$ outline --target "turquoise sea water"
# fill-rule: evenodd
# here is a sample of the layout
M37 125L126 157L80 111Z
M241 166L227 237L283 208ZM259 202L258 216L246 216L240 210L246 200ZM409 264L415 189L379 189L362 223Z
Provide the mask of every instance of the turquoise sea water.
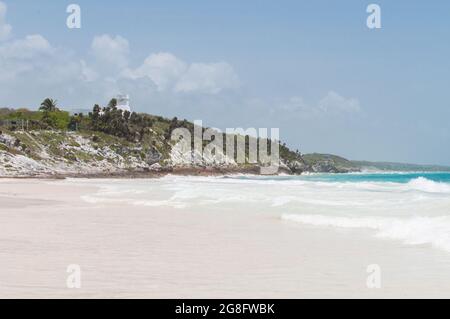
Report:
M403 183L408 183L419 178L424 178L433 182L450 183L450 172L416 172L412 173L402 172L391 172L389 173L360 173L338 174L318 174L295 176L270 176L262 177L240 176L235 178L240 179L244 179L275 180L283 181L290 180L319 181L326 182L380 182Z

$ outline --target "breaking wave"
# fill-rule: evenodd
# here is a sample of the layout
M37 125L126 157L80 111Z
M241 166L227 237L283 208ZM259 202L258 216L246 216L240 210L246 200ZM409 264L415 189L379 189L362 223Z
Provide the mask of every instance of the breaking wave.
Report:
M424 177L419 177L415 179L414 179L407 183L407 186L414 190L416 190L433 193L450 193L450 184L441 182L436 182L428 179Z
M390 217L346 217L315 215L301 215L287 214L282 216L283 220L296 222L310 225L326 227L357 228L363 228L375 230L376 237L381 238L399 240L405 244L414 245L429 244L436 248L450 252L450 218L446 216L434 217L388 218Z
M200 177L168 176L159 179L143 180L100 180L89 182L94 186L99 187L98 191L81 198L86 202L98 205L132 205L145 207L150 213L159 207L168 207L174 209L220 213L270 213L278 216L284 221L300 223L321 227L359 229L370 230L377 238L394 239L410 245L427 244L450 252L450 173L410 174L372 174L355 174L263 177L259 176ZM66 182L76 183L75 179Z

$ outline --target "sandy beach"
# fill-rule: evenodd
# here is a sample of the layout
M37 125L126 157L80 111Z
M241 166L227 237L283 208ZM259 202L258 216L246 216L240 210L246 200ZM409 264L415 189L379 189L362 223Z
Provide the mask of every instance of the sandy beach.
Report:
M285 222L276 214L264 212L216 211L195 211L158 206L140 206L127 203L94 203L81 199L87 195L95 193L99 190L91 183L81 180L71 183L61 180L0 180L0 298L282 298L351 297L362 298L383 297L450 297L450 254L424 245L407 246L395 241L375 239L365 230L331 229ZM67 267L72 264L81 266L81 289L67 289ZM369 264L378 264L381 269L381 289L369 289L366 284Z

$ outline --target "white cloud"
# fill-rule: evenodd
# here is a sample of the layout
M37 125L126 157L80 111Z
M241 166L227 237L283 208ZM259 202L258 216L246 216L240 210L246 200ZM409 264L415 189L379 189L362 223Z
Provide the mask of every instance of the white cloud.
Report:
M194 63L190 65L186 73L180 78L175 87L175 92L200 92L210 94L216 94L226 89L233 89L239 87L239 80L237 75L229 64L222 62L217 63Z
M54 50L46 39L40 35L29 35L23 39L12 41L14 42L8 42L1 46L0 47L0 79L7 80L14 80L17 76L36 69L40 67L44 61L50 62L53 59L49 58L53 55Z
M78 56L70 50L53 46L41 35L29 35L21 39L13 39L0 44L0 100L3 105L18 106L31 106L47 96L55 97L62 103L71 103L65 107L90 107L94 103L103 103L121 91L134 96L134 102L138 105L156 104L161 105L175 105L179 107L187 103L204 104L216 104L207 98L238 86L238 78L232 67L225 62L213 63L186 63L171 53L163 52L151 54L135 69L131 68L129 41L120 36L113 36L105 34L94 38L89 52L82 56Z
M92 52L98 63L99 63L107 67L112 67L120 69L128 66L129 60L129 54L130 50L128 41L124 38L118 35L114 38L109 35L105 34L105 35L94 37L91 47Z
M84 95L90 96L90 90L99 94L99 87L95 85L91 87L84 84L89 79L93 79L93 73L82 60L77 59L69 50L54 47L41 35L29 35L23 38L5 42L0 45L0 98L2 106L8 105L12 107L22 106L27 107L32 107L48 96L63 100L69 96L78 101L84 101Z
M0 41L2 41L8 39L10 35L12 30L12 26L6 23L6 19L7 7L5 3L0 1Z
M88 66L85 60L81 60L80 62L81 68L81 77L84 81L89 82L91 82L97 80L99 76L97 72Z
M60 84L65 81L72 82L79 81L82 77L83 62L75 59L69 51L53 47L42 35L29 35L22 39L6 42L0 46L0 83L2 83L3 87L7 87L11 82L16 83L22 83L25 89L26 88L43 84Z
M293 96L295 97L291 97L288 101L280 103L280 109L284 111L293 112L301 111L302 112L307 112L311 111L311 106L307 104L303 98L298 96Z
M188 63L168 52L152 53L135 69L130 67L130 49L128 41L120 36L103 35L93 38L90 54L86 58L75 56L71 51L53 46L41 35L29 35L24 38L0 43L0 100L14 106L18 101L25 105L48 95L61 101L68 100L73 107L89 107L94 103L101 103L120 92L125 92L134 96L136 105L173 105L182 110L186 104L199 105L220 105L220 103L230 103L242 108L245 102L234 99L232 103L222 98L227 96L233 99L234 94L226 95L220 93L239 87L239 78L231 65L225 62L209 63ZM312 117L360 112L361 108L357 99L343 97L332 90L316 103L308 103L302 97L296 96L287 100L263 101L258 109L262 111L269 109L271 105L277 105L272 114L281 113L296 117ZM16 94L22 90L25 94Z
M353 98L346 98L331 90L323 99L319 101L318 106L321 111L326 112L332 113L336 112L340 113L344 112L345 113L350 113L357 112L361 111L360 103L357 99Z
M335 118L337 116L358 113L362 111L359 101L355 98L346 98L342 96L334 91L330 91L316 103L307 103L301 96L294 96L287 100L283 100L271 103L278 106L271 109L272 114L279 112L284 112L290 114L289 116L297 116L303 118L311 118L318 117L322 118L328 116Z
M232 66L225 62L211 63L194 63L190 64L185 62L169 52L162 52L150 54L141 65L134 69L129 67L129 56L130 50L128 41L120 36L112 37L106 34L94 38L91 46L91 50L97 63L90 65L84 62L83 67L84 78L89 79L96 79L101 75L110 82L116 82L122 79L137 81L148 79L153 83L159 92L191 93L196 94L217 94L227 89L233 89L239 87L239 79Z
M50 43L46 39L40 35L27 35L24 39L16 40L12 42L7 43L0 48L2 54L1 57L5 59L13 58L18 59L31 59L35 57L40 54L49 54L52 50Z
M172 90L176 92L190 93L217 94L224 90L237 88L239 84L238 76L230 65L224 62L214 63L196 63L188 64L170 53L164 52L155 54L151 54L144 62L141 66L134 70L128 70L125 73L127 77L134 79L146 77L152 80L157 87L158 91Z
M162 52L163 53L152 54L146 58L143 64L135 70L129 72L129 76L135 79L145 77L147 77L155 83L159 91L162 91L167 89L174 85L179 78L185 73L188 65L170 53Z

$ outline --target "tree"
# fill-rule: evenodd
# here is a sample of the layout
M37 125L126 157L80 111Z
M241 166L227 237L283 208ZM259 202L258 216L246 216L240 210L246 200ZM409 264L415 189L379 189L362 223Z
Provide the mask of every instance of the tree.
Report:
M153 117L149 115L126 111L124 111L117 109L115 99L112 99L107 107L101 109L99 105L95 105L91 113L89 111L88 127L94 131L98 131L124 138L130 141L142 140L146 132L150 132L149 129L153 125L154 121ZM175 119L172 125L174 125L178 121Z
M108 107L112 108L116 107L118 103L117 104L117 100L118 99L114 98L113 99L112 98L108 104Z
M49 98L46 98L41 104L39 110L46 112L53 112L58 110L57 105L57 101Z
M69 113L65 111L61 111L57 109L57 110L52 112L44 111L42 119L42 122L46 124L49 128L52 128L60 130L64 130L68 128L70 123L70 117Z

